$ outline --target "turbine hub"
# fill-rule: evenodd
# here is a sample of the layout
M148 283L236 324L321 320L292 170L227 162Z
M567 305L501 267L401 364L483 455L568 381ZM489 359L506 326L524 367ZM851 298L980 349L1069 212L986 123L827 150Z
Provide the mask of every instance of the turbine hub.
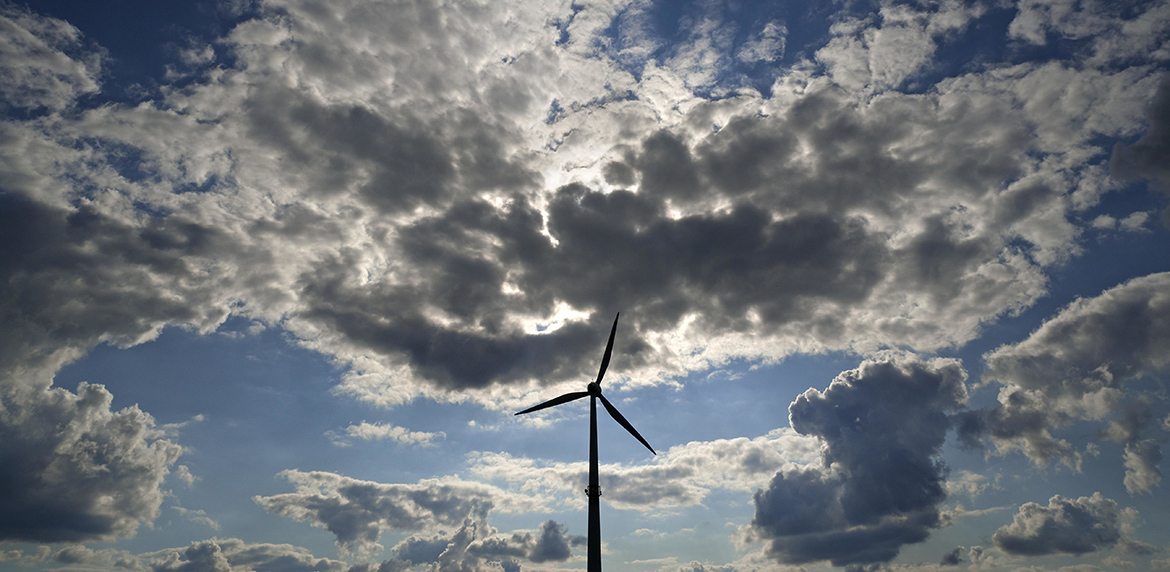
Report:
M590 395L595 397L601 395L601 390L599 384L596 382L590 382L587 387L587 391Z

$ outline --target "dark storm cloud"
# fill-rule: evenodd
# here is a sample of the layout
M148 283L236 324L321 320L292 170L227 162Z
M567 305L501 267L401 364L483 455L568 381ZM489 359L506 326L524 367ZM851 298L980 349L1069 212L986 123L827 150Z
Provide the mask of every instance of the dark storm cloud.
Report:
M1058 457L1070 462L1079 456L1069 443L1052 433L1075 419L1109 420L1103 437L1127 443L1127 480L1132 492L1146 492L1160 480L1144 460L1160 456L1157 443L1138 444L1141 430L1150 420L1145 404L1155 397L1132 388L1135 380L1146 378L1163 383L1170 355L1170 274L1164 273L1137 278L1108 290L1096 297L1073 302L1020 343L1002 347L986 355L987 368L983 379L1001 384L999 406L987 412L981 424L1001 450L1019 449L1039 463Z
M1047 507L1031 502L1021 506L1012 523L997 530L992 539L995 545L1005 552L1015 555L1037 556L1061 553L1078 555L1096 551L1116 545L1122 538L1121 528L1123 513L1112 500L1105 498L1098 492L1091 496L1068 500L1056 494L1049 501Z
M945 360L926 362L911 360L896 362L868 362L837 377L824 393L810 388L789 407L791 425L798 433L820 437L825 444L821 466L782 470L767 487L755 493L755 511L749 538L768 543L767 553L782 563L796 564L827 560L838 566L887 562L897 555L902 545L925 541L932 529L941 525L939 506L945 498L946 468L938 457L954 413L962 409L966 403L965 373L957 362Z
M141 523L154 520L164 497L160 487L181 450L178 445L159 437L151 417L134 406L114 412L109 408L113 397L102 386L81 383L75 393L59 388L30 390L0 394L0 539L40 542L73 542L111 539L133 535Z

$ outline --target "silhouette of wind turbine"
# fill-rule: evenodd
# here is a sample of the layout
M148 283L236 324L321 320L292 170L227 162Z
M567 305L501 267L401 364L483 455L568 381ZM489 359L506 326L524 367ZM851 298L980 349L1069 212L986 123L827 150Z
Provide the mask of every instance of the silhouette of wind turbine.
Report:
M602 394L600 385L610 361L620 311L615 318L596 380L588 384L586 391L568 393L519 412L514 415L520 415L563 404L588 396L590 400L590 448L589 485L586 491L589 498L588 554L587 572L601 572L601 540L599 514L599 498L601 494L598 477L596 402L599 398L610 415L615 420L656 456L656 453L648 443L607 399Z

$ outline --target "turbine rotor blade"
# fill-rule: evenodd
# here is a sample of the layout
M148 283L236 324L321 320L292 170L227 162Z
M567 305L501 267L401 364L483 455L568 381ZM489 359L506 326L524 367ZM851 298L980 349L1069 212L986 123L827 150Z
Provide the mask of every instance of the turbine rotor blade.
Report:
M522 411L515 413L515 415L519 415L528 413L555 406L588 396L589 392L571 392L552 399Z
M596 382L600 385L601 382L608 367L611 357L618 319L620 318L620 311L615 318L604 354Z
M640 442L649 449L652 453L656 455L655 451L648 443L634 428L620 413L603 395L599 394L598 396L606 409L613 418L636 438Z

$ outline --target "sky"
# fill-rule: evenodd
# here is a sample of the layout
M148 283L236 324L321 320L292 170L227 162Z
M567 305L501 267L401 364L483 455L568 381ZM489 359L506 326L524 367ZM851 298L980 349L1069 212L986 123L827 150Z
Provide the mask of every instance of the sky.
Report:
M1163 474L1170 410L1170 3L1133 0L748 1L552 0L358 0L0 1L0 571L548 572L586 569L588 406L583 400L519 417L512 414L594 380L614 317L621 312L604 391L658 454L653 455L604 413L598 418L604 569L637 572L1170 570L1170 500Z

